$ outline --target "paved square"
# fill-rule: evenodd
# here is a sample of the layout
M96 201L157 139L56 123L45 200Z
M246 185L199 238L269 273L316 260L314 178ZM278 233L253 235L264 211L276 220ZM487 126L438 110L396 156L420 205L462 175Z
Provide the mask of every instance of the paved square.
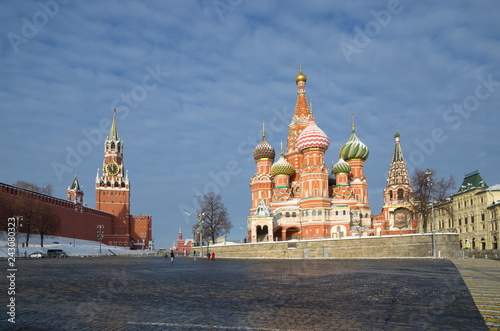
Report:
M222 259L212 262L202 259L177 258L174 263L160 257L134 258L128 257L72 258L55 259L30 259L17 261L16 296L16 325L8 323L5 312L0 329L7 327L22 330L33 328L52 330L137 330L333 330L414 329L487 330L486 325L456 267L450 260L415 259L365 260L240 260ZM3 290L7 288L5 275L1 282Z

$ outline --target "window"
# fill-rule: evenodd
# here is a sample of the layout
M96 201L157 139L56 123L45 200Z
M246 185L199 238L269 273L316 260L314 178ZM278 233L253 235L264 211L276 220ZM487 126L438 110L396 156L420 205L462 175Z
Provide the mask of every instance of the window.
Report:
M322 216L322 212L320 209L318 212L318 216Z
M335 215L338 216L339 212L338 214L338 211L335 211Z
M484 223L485 219L485 214L482 214L481 217L481 221L483 221Z
M468 217L465 217L464 222L465 225L469 224L468 223Z
M393 194L392 190L389 190L388 194L389 192L389 200L392 201L393 199Z
M312 212L312 216L316 216L316 212L314 209Z
M471 224L475 223L474 222L474 216L471 216Z
M296 217L296 212L293 212L292 215L292 217Z
M346 215L346 211L344 209L343 214L344 215Z
M397 190L397 200L404 200L404 192L402 188L401 188Z

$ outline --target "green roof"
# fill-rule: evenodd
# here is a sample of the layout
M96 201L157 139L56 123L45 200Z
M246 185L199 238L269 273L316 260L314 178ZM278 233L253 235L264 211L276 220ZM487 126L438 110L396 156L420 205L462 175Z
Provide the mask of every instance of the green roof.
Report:
M459 188L459 189L458 193L462 193L470 190L477 189L484 189L488 188L488 186L481 177L478 171L476 169L476 171L466 174L462 183Z

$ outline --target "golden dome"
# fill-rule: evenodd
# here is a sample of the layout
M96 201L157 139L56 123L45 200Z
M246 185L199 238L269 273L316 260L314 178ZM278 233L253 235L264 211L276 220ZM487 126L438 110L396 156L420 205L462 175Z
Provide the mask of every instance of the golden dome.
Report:
M307 81L307 77L302 73L302 66L300 66L300 70L298 75L296 76L296 80L295 78L297 85L299 81L307 82L305 81Z

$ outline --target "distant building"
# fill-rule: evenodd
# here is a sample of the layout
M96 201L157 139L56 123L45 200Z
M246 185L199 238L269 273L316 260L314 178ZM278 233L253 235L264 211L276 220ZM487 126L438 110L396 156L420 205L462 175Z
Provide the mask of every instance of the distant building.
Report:
M489 187L481 177L478 170L465 175L457 193L452 195L449 200L436 206L435 209L435 221L436 231L441 232L455 232L459 234L461 248L465 249L484 250L498 249L500 205L500 183Z
M180 255L190 255L193 244L193 239L188 239L184 240L183 237L182 231L182 227L180 227L179 230L178 239L176 243L174 245L174 252L175 252Z
M286 149L281 148L278 160L274 162L276 154L274 149L267 140L264 127L261 140L254 150L253 156L256 163L256 172L250 180L251 200L250 215L247 219L249 242L274 241L283 241L297 239L320 239L407 233L415 233L414 211L410 201L412 192L399 143L399 132L396 138L396 148L388 184L385 194L384 214L378 216L373 221L368 198L368 181L364 174L364 166L369 154L368 147L357 137L353 117L351 125L351 135L345 144L340 147L338 161L332 166L331 173L325 163L325 151L329 148L330 140L315 122L310 105L307 101L305 88L307 79L301 68L296 80L298 97L288 132Z

